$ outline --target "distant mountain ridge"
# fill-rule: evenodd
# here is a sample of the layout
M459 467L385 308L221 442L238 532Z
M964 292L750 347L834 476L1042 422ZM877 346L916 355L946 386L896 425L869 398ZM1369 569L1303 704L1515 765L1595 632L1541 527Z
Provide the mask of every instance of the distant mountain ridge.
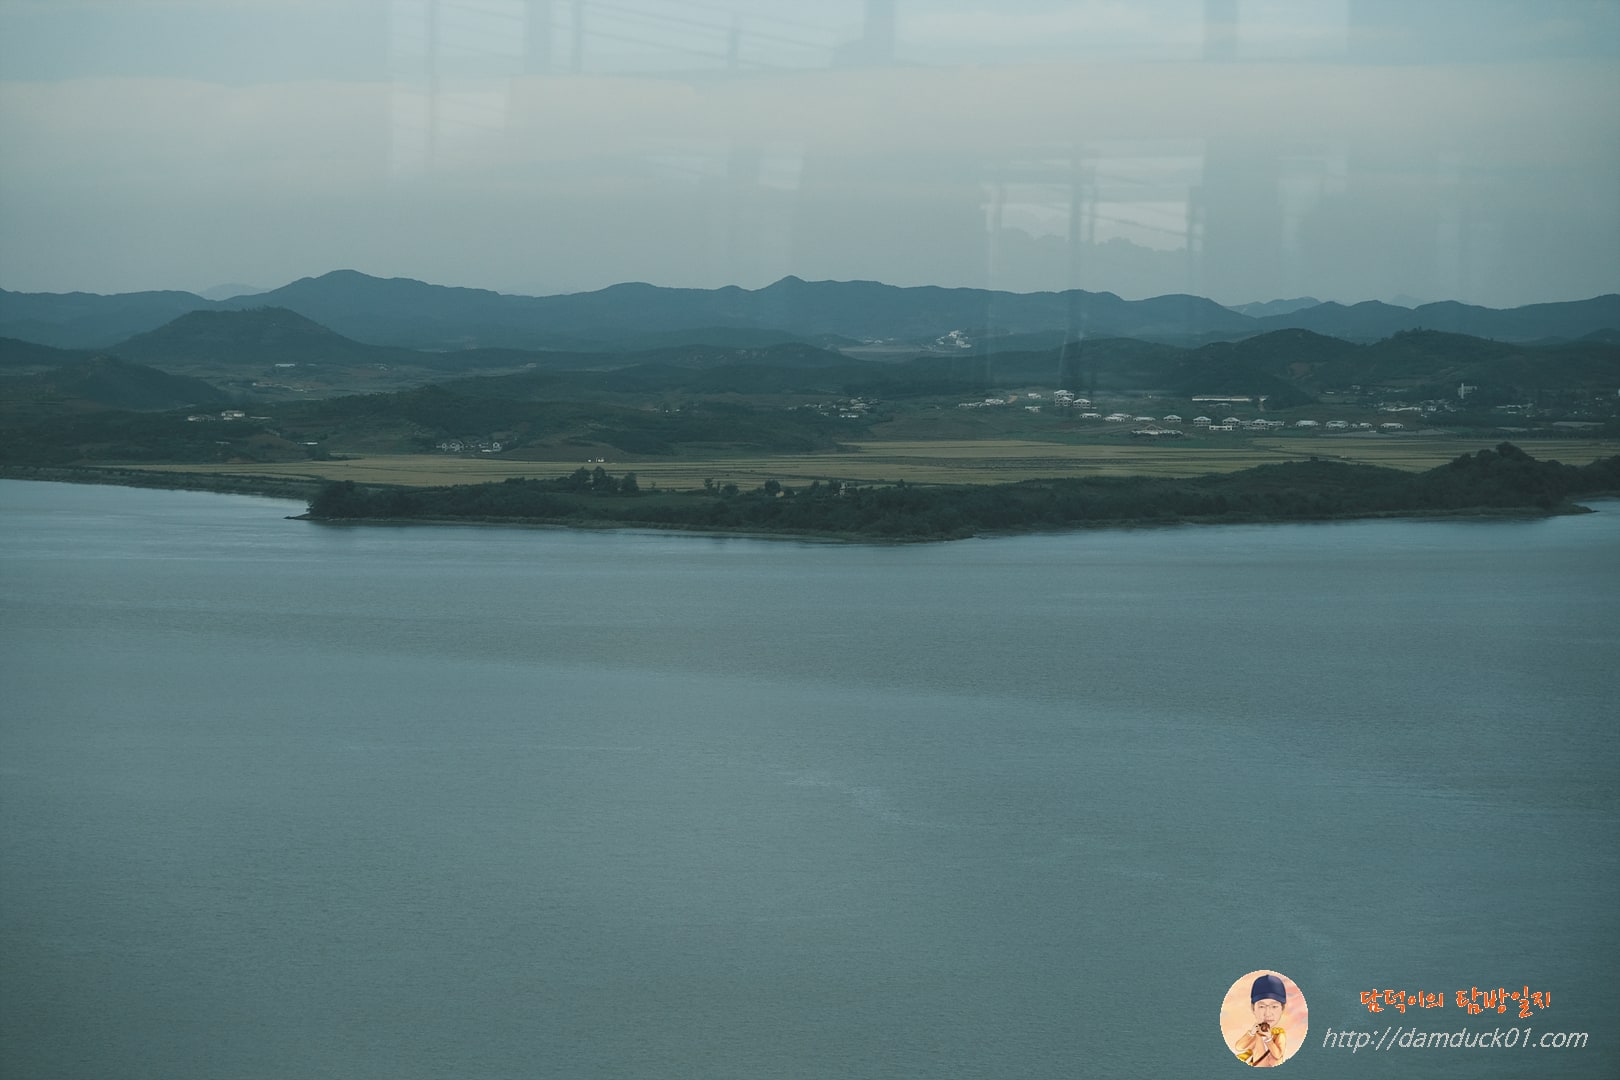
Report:
M1319 305L1323 302L1313 297L1300 297L1291 299L1281 299L1230 306L1231 310L1255 318L1289 314Z
M1531 387L1546 384L1600 385L1620 379L1620 355L1602 333L1555 345L1506 343L1436 330L1407 330L1365 345L1299 328L1272 330L1239 339L1186 346L1121 337L1094 337L1066 344L1027 334L1004 339L1027 347L958 349L875 362L794 340L722 345L691 343L613 349L540 351L485 348L435 352L362 344L285 308L254 308L237 311L194 311L112 348L119 357L161 368L261 372L276 364L306 368L413 368L455 373L525 370L537 373L601 372L614 385L637 381L630 369L658 368L678 385L689 385L693 369L748 370L749 392L780 392L790 385L827 392L847 383L885 394L923 380L944 389L1033 380L1120 390L1158 389L1189 394L1269 394L1279 403L1301 400L1324 388L1372 382L1482 382L1497 386ZM0 365L65 364L88 355L0 338Z
M66 349L99 349L160 326L191 311L214 306L211 302L189 292L158 291L108 295L85 293L14 293L0 289L0 336Z
M1610 294L1583 301L1532 305L1511 309L1488 309L1452 301L1435 302L1410 309L1370 300L1350 306L1329 302L1288 314L1269 316L1256 320L1263 330L1297 328L1352 341L1374 341L1403 331L1430 330L1512 342L1527 342L1552 339L1574 340L1601 330L1620 327L1620 294Z
M269 290L264 288L240 283L226 283L213 286L206 289L197 290L196 295L212 301L219 301L260 294Z
M148 292L113 295L0 292L0 335L61 348L105 348L194 312L282 308L365 345L446 351L479 348L582 350L621 348L633 341L677 341L684 334L784 340L928 343L960 330L979 346L1009 335L1059 334L1066 338L1125 337L1181 345L1242 338L1277 329L1302 329L1350 341L1371 342L1405 330L1430 329L1514 342L1576 339L1620 327L1620 294L1500 310L1447 301L1408 309L1378 302L1310 304L1310 298L1245 306L1250 314L1192 295L1170 295L1130 302L1108 292L1012 293L968 288L900 287L865 281L811 282L789 276L761 289L678 289L631 282L591 292L542 297L520 296L338 270L262 293L214 301L186 292Z

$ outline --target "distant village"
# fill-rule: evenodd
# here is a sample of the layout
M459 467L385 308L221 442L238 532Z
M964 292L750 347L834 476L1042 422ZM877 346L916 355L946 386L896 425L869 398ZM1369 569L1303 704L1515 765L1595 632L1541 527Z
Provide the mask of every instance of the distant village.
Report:
M1175 412L1157 416L1125 411L1101 412L1092 399L1067 390L1027 389L956 404L963 410L1021 408L1028 413L1063 410L1079 419L1104 424L1127 425L1130 437L1151 440L1183 439L1190 433L1268 433L1287 430L1303 433L1390 435L1414 433L1444 413L1454 412L1476 387L1465 383L1458 386L1455 400L1430 400L1414 403L1395 398L1370 402L1360 386L1349 387L1343 396L1355 395L1364 408L1386 414L1404 414L1406 419L1375 422L1338 419L1297 418L1286 421L1263 416L1240 416L1229 411L1244 406L1264 412L1267 396L1201 395L1188 399L1193 406L1205 409L1189 419ZM870 419L880 403L876 398L857 396L789 406L790 410L809 411L825 417L853 421ZM446 453L501 453L504 444L498 438L448 438L437 443L434 449ZM1528 405L1494 406L1506 419L1523 414ZM681 406L665 406L664 412L681 412ZM1323 396L1337 396L1332 390Z
M1257 416L1196 416L1189 420L1176 413L1168 413L1164 416L1141 416L1130 413L1101 413L1090 400L1069 390L1053 390L1049 396L1041 390L1026 390L1006 397L988 397L976 402L958 402L956 408L1002 408L1020 406L1030 413L1038 413L1049 404L1056 410L1082 410L1078 417L1106 424L1135 424L1130 435L1142 439L1184 439L1190 426L1195 431L1276 431L1282 427L1292 427L1298 431L1380 431L1389 433L1405 431L1407 425L1396 421L1375 424L1345 419L1297 419L1291 422ZM1265 397L1216 397L1192 397L1194 405L1210 406L1210 411L1226 411L1214 406L1259 405L1264 411ZM1435 413L1441 406L1407 405L1384 405L1380 402L1379 411L1412 411L1416 413Z
M1120 425L1129 437L1144 440L1180 440L1190 435L1289 432L1373 436L1423 433L1446 415L1468 408L1462 404L1476 387L1463 383L1457 386L1455 399L1427 400L1415 403L1400 398L1398 390L1356 386L1323 392L1322 407L1342 414L1352 407L1364 414L1375 411L1391 417L1381 421L1335 418L1292 417L1286 420L1263 415L1269 399L1263 395L1197 395L1183 400L1198 412L1188 417L1176 411L1154 416L1145 411L1103 411L1093 399L1065 389L1026 388L955 404L960 410L1022 410L1033 415L1049 411L1099 425ZM853 396L789 406L790 410L805 410L830 419L849 421L872 420L882 403L874 397ZM499 454L513 445L509 432L496 435L440 438L431 448L443 454ZM186 418L193 422L269 421L270 417L250 416L240 409L225 409L215 413L193 413ZM1523 423L1531 405L1493 405L1505 421ZM1552 427L1572 429L1599 426L1592 422L1553 422ZM681 412L681 406L664 406L665 413ZM1155 395L1144 394L1139 399L1151 402Z
M1106 423L1133 425L1129 433L1134 437L1150 439L1184 438L1188 430L1217 433L1236 432L1269 432L1287 428L1299 431L1397 433L1407 431L1407 423L1395 420L1377 423L1339 419L1326 420L1303 418L1286 421L1263 417L1217 416L1200 413L1189 420L1176 412L1157 417L1117 411L1106 414L1097 409L1092 400L1067 390L1031 390L958 403L957 409L1022 407L1026 411L1037 414L1049 405L1053 410L1079 410L1079 419ZM1398 400L1385 400L1371 407L1385 414L1411 414L1423 421L1441 413L1457 411L1457 404L1448 400L1430 400L1415 404ZM1193 395L1191 404L1208 408L1211 413L1227 411L1234 406L1250 405L1264 411L1266 396ZM1463 383L1457 387L1457 402L1464 401L1476 387ZM1497 407L1504 412L1522 411L1526 406ZM1354 386L1351 391L1358 394L1362 387Z

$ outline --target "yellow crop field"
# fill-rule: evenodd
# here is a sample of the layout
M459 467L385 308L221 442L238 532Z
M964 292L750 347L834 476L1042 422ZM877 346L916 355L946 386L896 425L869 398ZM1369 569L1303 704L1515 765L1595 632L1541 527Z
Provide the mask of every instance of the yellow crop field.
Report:
M127 468L286 479L327 479L418 486L487 482L513 477L551 477L599 465L615 475L633 470L644 488L700 489L706 479L752 488L771 478L792 485L823 478L870 483L904 480L910 483L997 483L1065 476L1186 476L1233 471L1265 463L1320 457L1416 470L1434 467L1465 453L1496 445L1501 439L1371 437L1257 439L1228 447L1142 443L1071 445L1021 440L862 442L836 453L672 459L582 461L523 461L491 456L459 457L442 454L376 455L335 461L256 464L131 465ZM1581 464L1620 452L1620 445L1590 440L1543 440L1525 443L1525 449L1537 458Z

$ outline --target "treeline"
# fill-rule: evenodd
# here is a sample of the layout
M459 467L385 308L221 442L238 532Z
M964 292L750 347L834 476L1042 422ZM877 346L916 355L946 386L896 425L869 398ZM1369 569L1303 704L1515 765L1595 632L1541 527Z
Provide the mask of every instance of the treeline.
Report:
M1535 459L1506 442L1423 473L1321 460L1266 465L1235 473L1182 479L1134 478L1053 479L992 486L857 486L833 481L792 488L773 480L750 492L728 485L691 493L643 492L632 473L616 478L599 468L553 479L511 479L496 483L428 488L365 488L348 481L329 484L310 502L309 517L323 521L362 520L525 521L570 524L601 524L891 539L951 539L986 533L1070 528L1090 525L1192 521L1321 520L1390 514L1484 510L1555 511L1579 494L1620 490L1620 455L1579 467Z
M641 492L634 472L615 477L599 466L590 471L582 467L567 476L551 479L512 478L501 482L421 488L398 487L364 488L351 481L327 482L309 503L308 515L318 520L366 519L513 519L548 520L575 518L597 506L601 497L636 496Z
M0 465L62 465L87 461L177 463L221 462L307 456L302 448L270 433L262 423L246 419L230 422L195 423L186 421L184 412L149 413L109 410L0 417Z
M538 441L572 440L587 445L606 445L631 454L672 455L684 447L728 447L768 453L805 453L833 449L838 437L851 437L867 425L830 419L802 410L760 409L729 402L691 403L678 412L666 413L602 401L567 400L548 396L566 393L553 375L467 379L394 393L361 395L277 406L278 426L292 439L392 435L422 451L443 439L501 432L510 447Z

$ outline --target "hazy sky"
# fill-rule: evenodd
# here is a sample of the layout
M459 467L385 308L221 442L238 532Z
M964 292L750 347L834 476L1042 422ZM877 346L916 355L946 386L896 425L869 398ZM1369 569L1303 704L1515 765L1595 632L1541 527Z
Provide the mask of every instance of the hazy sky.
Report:
M1228 303L1305 295L1328 299L1464 300L1501 307L1620 291L1620 0L997 0L702 0L0 0L0 287L27 291L201 289L231 281L266 287L337 268L524 293L574 292L632 279L681 286L763 285L784 275L1030 290L1078 287L1137 297L1191 291Z

